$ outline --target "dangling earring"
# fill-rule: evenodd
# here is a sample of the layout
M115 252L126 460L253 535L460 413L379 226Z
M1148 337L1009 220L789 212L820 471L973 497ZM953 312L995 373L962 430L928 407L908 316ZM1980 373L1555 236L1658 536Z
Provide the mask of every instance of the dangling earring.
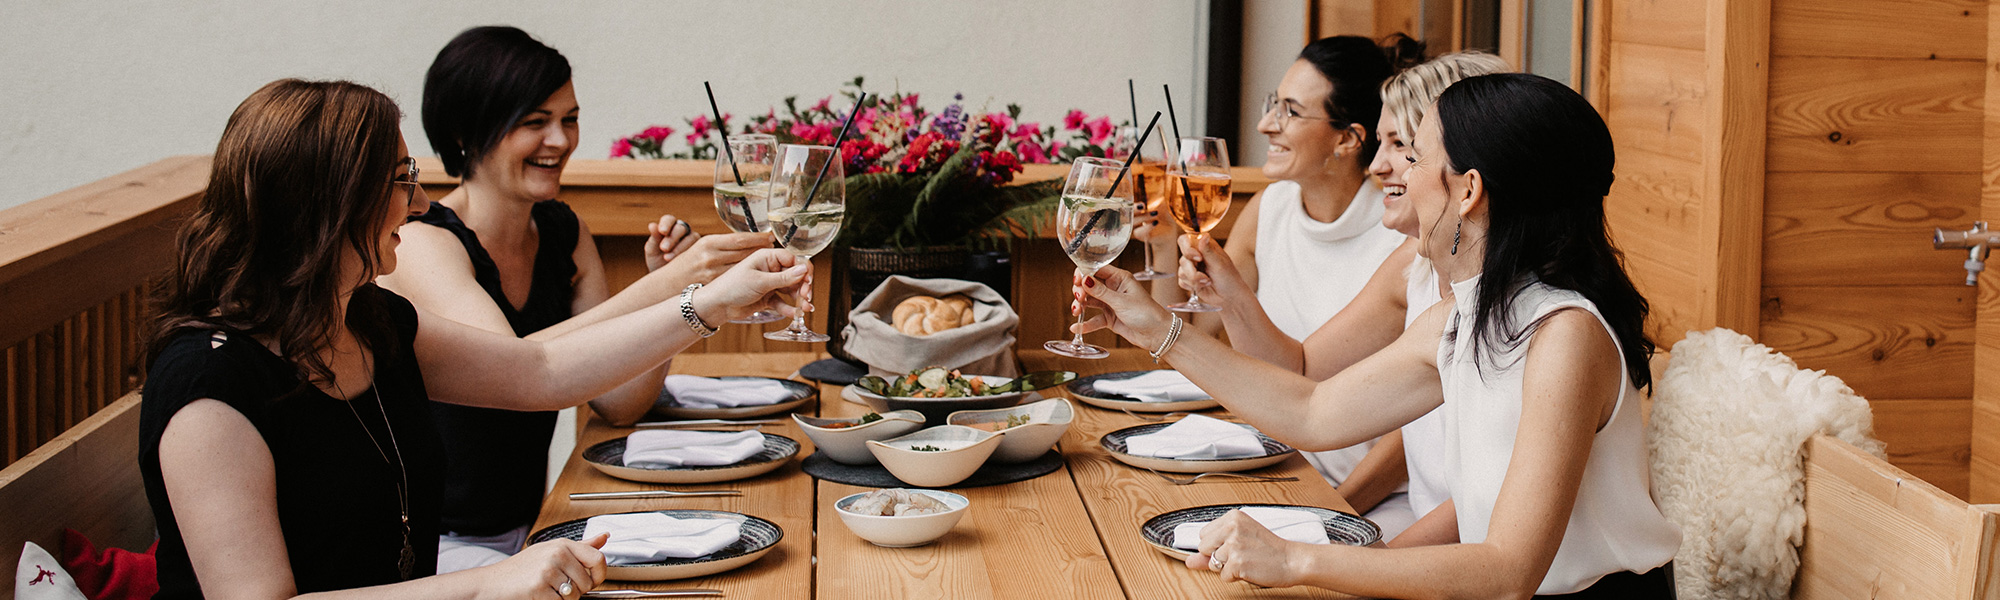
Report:
M1455 256L1458 249L1462 233L1462 228L1463 222L1462 218L1455 229L1453 245L1450 251L1450 254Z

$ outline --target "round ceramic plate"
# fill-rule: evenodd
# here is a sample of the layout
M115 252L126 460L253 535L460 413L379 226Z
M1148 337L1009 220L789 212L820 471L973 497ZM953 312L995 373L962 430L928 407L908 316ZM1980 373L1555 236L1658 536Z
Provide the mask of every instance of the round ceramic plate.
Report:
M914 410L926 416L930 423L943 424L950 413L965 410L983 410L1005 408L1032 403L1045 399L1038 391L1034 391L966 398L920 398L886 397L875 395L854 385L848 385L841 390L842 399L869 407L877 413L898 410Z
M653 418L664 419L737 419L789 412L802 406L817 396L817 388L810 384L789 380L764 377L731 376L716 378L723 380L766 380L779 382L792 392L792 399L772 404L727 408L700 408L680 406L674 396L664 389L660 392L650 413Z
M753 477L777 469L799 452L800 446L794 439L764 432L764 450L736 464L713 466L658 467L626 467L622 460L627 438L618 438L598 443L585 450L581 456L592 466L613 477L641 482L685 484L729 481Z
M1125 396L1100 392L1095 389L1094 383L1098 381L1115 381L1133 378L1153 371L1125 371L1081 377L1065 385L1066 391L1083 403L1110 410L1124 410L1153 413L1198 411L1217 407L1220 403L1212 398L1172 402L1147 402Z
M831 460L820 451L801 460L801 470L818 479L857 486L879 488L923 488L902 481L880 464L848 465ZM1061 469L1067 463L1059 451L1051 450L1040 457L1026 462L1008 464L989 461L964 480L941 488L947 489L968 488L1007 484L1043 476Z
M677 518L727 518L741 521L741 536L737 542L709 555L693 558L671 558L655 563L608 565L607 580L652 581L679 579L708 575L733 569L757 560L783 538L783 530L775 523L756 517L733 512L706 510L660 510L655 512ZM533 533L526 543L531 544L557 539L581 540L589 518L583 518L557 524Z
M1331 543L1358 546L1366 546L1380 541L1381 534L1377 525L1360 516L1319 507L1275 504L1227 504L1187 508L1165 513L1149 519L1140 526L1140 535L1147 543L1166 555L1184 560L1193 553L1172 546L1173 531L1179 524L1213 521L1231 510L1248 507L1266 507L1302 510L1319 515Z
M1189 473L1200 473L1224 471L1242 471L1270 466L1279 463L1298 451L1260 432L1256 434L1262 443L1267 454L1261 456L1217 459L1173 459L1134 455L1126 453L1126 440L1131 437L1153 433L1165 428L1173 423L1151 423L1124 428L1105 434L1100 440L1101 445L1114 459L1132 466L1166 472Z

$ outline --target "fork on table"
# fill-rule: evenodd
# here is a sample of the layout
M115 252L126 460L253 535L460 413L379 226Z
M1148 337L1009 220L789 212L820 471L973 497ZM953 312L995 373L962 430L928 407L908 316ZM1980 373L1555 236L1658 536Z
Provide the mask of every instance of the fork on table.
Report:
M1173 476L1147 467L1147 470L1167 481L1176 485L1189 485L1195 483L1199 480L1208 477L1223 477L1244 479L1253 482L1287 482L1298 481L1300 478L1289 476L1273 476L1251 475L1229 472L1210 472L1184 477Z

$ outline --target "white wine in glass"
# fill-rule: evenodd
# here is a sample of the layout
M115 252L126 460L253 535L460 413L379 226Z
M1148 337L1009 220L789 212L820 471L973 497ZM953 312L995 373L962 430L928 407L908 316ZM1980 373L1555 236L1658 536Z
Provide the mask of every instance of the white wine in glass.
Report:
M1230 167L1225 140L1217 138L1200 137L1179 139L1177 151L1167 166L1164 202L1175 221L1192 236L1195 247L1201 246L1203 236L1218 225L1229 210L1232 197ZM1219 312L1220 307L1204 303L1199 299L1198 290L1193 290L1186 302L1168 306L1170 310L1182 312Z
M713 191L717 214L731 230L741 233L757 232L766 219L773 161L777 144L774 136L766 134L740 134L728 137L725 149L717 155ZM783 316L767 308L730 323L757 324L781 320Z
M831 244L838 235L844 216L845 184L844 170L836 150L828 146L779 145L774 166L767 220L780 246L795 256L807 261ZM787 329L765 333L767 339L810 343L830 341L830 336L810 330L805 324L805 303L802 297L800 309Z
M1120 162L1101 158L1083 157L1075 160L1066 180L1056 215L1057 242L1078 267L1077 275L1092 278L1099 269L1117 259L1130 240L1135 206L1133 198L1133 181ZM1110 355L1106 349L1083 341L1082 334L1076 333L1071 340L1047 341L1044 347L1054 353L1077 358L1100 359ZM1076 317L1080 324L1082 311L1078 309Z
M1142 205L1135 216L1147 216L1160 209L1166 194L1166 165L1169 140L1156 124L1149 135L1143 135L1148 141L1139 150L1140 156L1128 176L1133 178L1135 200ZM1172 273L1161 272L1154 269L1151 245L1142 241L1144 256L1143 270L1132 274L1136 280L1149 281L1174 277ZM1135 140L1144 132L1140 127L1126 128Z

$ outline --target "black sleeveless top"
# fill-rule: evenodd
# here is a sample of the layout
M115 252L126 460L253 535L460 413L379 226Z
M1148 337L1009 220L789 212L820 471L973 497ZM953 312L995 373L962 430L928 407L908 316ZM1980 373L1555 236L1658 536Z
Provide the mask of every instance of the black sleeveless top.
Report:
M413 578L435 573L439 526L438 507L444 466L428 408L429 402L412 348L419 321L413 306L406 300L371 284L361 287L350 306L350 319L381 319L360 308L366 295L385 311L395 334L393 348L379 353L372 388L348 401L335 399L303 381L296 367L246 334L223 333L218 347L216 329L189 329L172 338L152 364L142 394L139 459L143 481L160 536L157 553L160 600L203 597L160 473L159 446L164 428L179 410L197 399L217 399L244 415L256 428L270 452L274 464L278 515L297 591L307 593L402 582L397 563L404 543L398 487L405 477L395 463L398 449L407 475L410 528L408 540L417 557Z
M537 516L545 490L548 451L557 415L552 411L525 412L433 402L431 409L444 445L447 470L444 493L443 530L473 536L495 535L532 523ZM515 334L523 337L570 318L577 269L571 257L578 242L578 219L569 207L558 200L538 202L530 210L540 238L526 304L517 310L506 298L495 262L481 245L477 235L450 208L437 203L415 221L439 227L453 234L467 250L476 280L505 315Z

